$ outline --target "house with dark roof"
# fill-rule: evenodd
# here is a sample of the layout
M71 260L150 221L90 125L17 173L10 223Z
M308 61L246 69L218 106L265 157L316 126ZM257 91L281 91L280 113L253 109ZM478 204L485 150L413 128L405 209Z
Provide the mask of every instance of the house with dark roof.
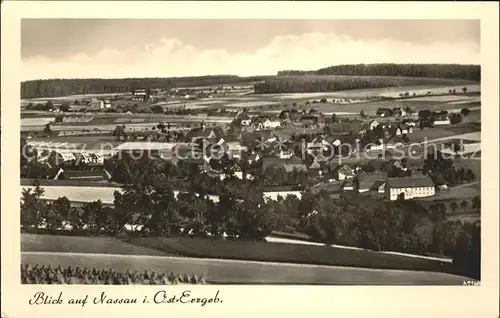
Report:
M355 175L355 173L353 169L347 165L344 164L342 165L337 166L333 172L334 178L337 180L342 180L353 179Z
M325 182L319 183L311 187L310 189L313 194L316 194L322 191L332 194L340 193L344 182L342 181L335 181L331 182Z
M193 129L187 133L186 137L191 140L208 139L212 139L216 138L216 136L215 132L211 129Z
M388 108L379 108L376 113L378 117L389 117L393 116L393 112L392 109Z
M342 190L345 191L353 191L355 187L353 180L345 180L342 186Z
M295 156L289 159L282 159L270 157L266 157L262 159L262 168L264 172L269 168L278 168L282 167L287 172L291 172L295 170L298 171L302 171L307 172L307 167L300 158Z
M324 118L323 118L322 114L314 114L308 113L310 114L305 114L301 116L300 120L303 126L306 127L314 127L319 125L319 124L324 122Z
M413 127L408 125L402 124L396 128L395 133L397 135L408 134L413 133Z
M361 173L357 175L356 180L356 185L359 193L366 193L372 191L376 192L383 195L385 192L385 185L387 177L387 173L381 172L376 173Z
M386 199L392 200L396 200L399 198L406 200L415 198L426 197L435 195L435 186L431 178L427 176L421 175L419 176L415 176L399 178L388 178L386 184L385 195Z

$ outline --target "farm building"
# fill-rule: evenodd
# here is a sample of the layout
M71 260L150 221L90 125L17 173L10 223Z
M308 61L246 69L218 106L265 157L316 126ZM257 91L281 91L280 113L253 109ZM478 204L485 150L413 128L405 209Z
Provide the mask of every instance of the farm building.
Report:
M380 172L378 173L366 173L358 174L356 178L357 188L359 193L364 193L374 191L378 193L383 195L385 192L385 185L387 177L387 173Z
M190 131L189 131L186 136L187 138L192 140L195 141L202 139L211 139L216 138L216 136L215 132L211 129L194 129Z
M393 115L394 116L402 117L406 115L406 111L403 109L399 107L397 107L392 109Z
M351 180L347 180L343 183L342 188L342 190L345 191L350 191L354 190L354 182Z
M369 124L369 130L372 130L381 124L376 120L372 120Z
M111 174L107 171L105 169L99 170L73 171L60 169L54 178L54 180L74 180L97 181L109 181L111 178Z
M291 172L295 170L302 171L307 171L307 168L300 158L294 156L289 159L282 159L270 157L266 157L262 159L262 168L264 172L269 168L283 168L287 172Z
M379 108L376 113L378 117L389 117L393 116L393 111L391 109L387 108Z
M145 89L137 89L133 91L132 99L138 101L148 101L149 99L149 94L147 90Z
M241 155L248 150L246 146L242 146L239 142L227 142L222 144L225 148L230 158L234 158L239 159L243 156Z
M77 158L76 158L74 154L70 152L60 151L52 151L48 157L47 162L53 167L57 167L63 164L73 164L75 163Z
M397 135L408 134L413 133L413 128L412 126L401 124L403 125L400 125L396 128L395 133Z
M89 107L89 105L79 105L73 104L71 105L70 105L68 110L71 112L82 112L86 111Z
M94 119L94 117L92 116L57 116L55 119L55 123L88 123Z
M317 126L322 122L321 117L320 115L306 114L308 115L303 115L300 120L303 126L306 127L312 127Z
M102 155L95 153L82 152L80 153L75 153L74 155L76 159L76 163L79 164L83 164L95 166L102 165L104 165L104 158Z
M445 115L439 115L441 116L436 116L433 121L434 125L450 125L451 123L450 119Z
M431 178L424 176L410 176L412 177L394 178L388 178L386 184L385 195L387 199L392 200L396 200L399 198L408 199L431 196L435 194L435 186Z
M247 159L247 160L249 164L253 164L255 162L259 161L261 157L260 156L257 152L253 152L255 153L250 154Z
M355 173L353 169L347 165L339 165L341 166L337 166L333 172L334 176L335 179L339 180L343 180L350 179L354 178Z

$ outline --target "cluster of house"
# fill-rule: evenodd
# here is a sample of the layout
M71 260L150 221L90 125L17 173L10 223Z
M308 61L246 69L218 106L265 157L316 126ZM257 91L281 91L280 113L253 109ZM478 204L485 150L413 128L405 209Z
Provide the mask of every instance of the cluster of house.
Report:
M88 123L94 119L94 117L92 116L57 116L55 119L55 123Z
M104 165L104 157L101 153L85 152L74 152L62 150L52 150L47 157L43 158L43 160L53 167L57 167L61 165L81 165L94 166L98 167ZM42 158L39 159L42 160Z
M368 173L364 172L360 169L354 169L349 166L344 164L337 167L334 171L334 179L326 183L316 185L312 190L317 191L324 190L328 192L334 193L354 191L364 195L370 195L377 198L384 198L388 200L409 199L426 197L434 195L436 188L431 178L421 174L404 177L388 177L387 172L378 172Z
M407 115L411 115L412 114L408 114L407 111L400 107L390 108L384 108L382 107L378 109L376 113L378 117L403 117Z
M275 129L283 126L289 123L301 123L303 127L309 128L318 127L325 123L325 116L321 113L293 112L284 109L280 114L275 116L263 115L250 116L246 114L237 113L237 117L241 120L241 125L245 127L250 127L257 130Z
M37 153L36 160L40 163L44 164L52 170L52 175L48 176L52 179L57 180L76 180L99 181L109 181L111 176L104 168L105 155L102 153L88 151L70 150L68 146L66 149L49 147L43 144L34 144L33 146ZM86 169L81 169L83 164Z

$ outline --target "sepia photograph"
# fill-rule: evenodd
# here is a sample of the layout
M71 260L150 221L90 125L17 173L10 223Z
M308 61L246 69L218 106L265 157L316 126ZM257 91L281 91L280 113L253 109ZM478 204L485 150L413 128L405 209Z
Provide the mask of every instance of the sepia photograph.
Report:
M53 19L22 19L21 26L20 180L21 284L168 285L198 284L217 285L481 285L481 29L479 20L371 19L360 20L224 19Z

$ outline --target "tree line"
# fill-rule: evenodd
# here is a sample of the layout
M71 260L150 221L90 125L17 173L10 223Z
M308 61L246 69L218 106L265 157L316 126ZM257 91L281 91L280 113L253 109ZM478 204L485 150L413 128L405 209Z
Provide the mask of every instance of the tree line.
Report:
M283 93L297 93L320 92L327 92L345 90L359 89L380 88L401 86L402 80L393 78L379 78L375 79L371 78L350 77L340 78L319 78L311 77L303 78L297 77L293 78L282 77L278 78L272 78L258 83L254 85L254 91L258 94Z
M231 75L214 75L212 76L180 77L158 78L135 78L113 79L58 79L36 80L26 81L21 83L21 98L53 97L70 95L114 93L126 93L131 92L136 89L154 89L159 88L166 89L170 89L178 87L183 87L213 85L218 85L232 83L239 83L259 80L259 78L250 77L248 78Z
M356 76L388 76L411 77L441 78L452 79L459 79L475 81L480 81L481 77L481 72L480 65L443 64L404 64L381 63L377 64L353 64L332 66L313 71L286 70L278 72L278 76L301 75L333 75Z

